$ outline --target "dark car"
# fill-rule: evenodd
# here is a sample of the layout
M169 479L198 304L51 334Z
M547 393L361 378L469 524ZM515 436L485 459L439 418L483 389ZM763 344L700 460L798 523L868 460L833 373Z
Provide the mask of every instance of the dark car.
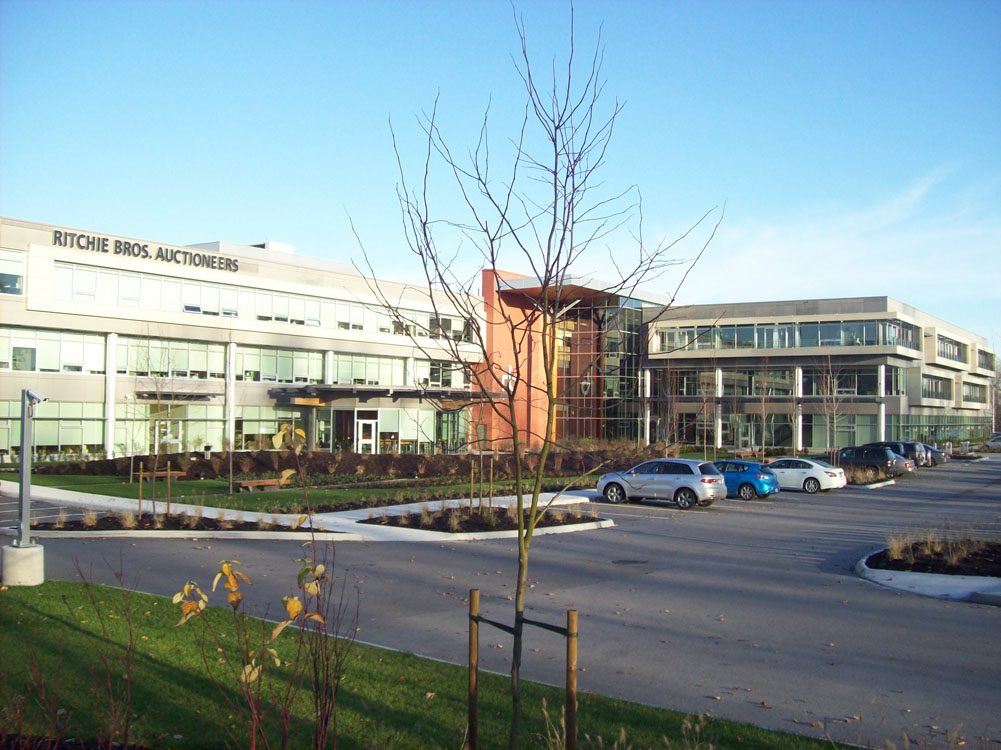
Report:
M928 465L927 455L922 444L910 441L879 441L875 442L867 443L862 447L887 447L895 453L914 462L915 467Z
M762 496L773 494L780 491L780 485L777 477L771 469L760 464L751 462L735 460L719 460L714 462L715 466L722 472L727 490L727 495L741 498L746 501Z
M890 447L867 445L866 446L848 447L840 449L836 456L837 463L844 468L850 467L860 469L864 475L867 481L874 481L881 476L897 476L898 472L895 461L896 457Z

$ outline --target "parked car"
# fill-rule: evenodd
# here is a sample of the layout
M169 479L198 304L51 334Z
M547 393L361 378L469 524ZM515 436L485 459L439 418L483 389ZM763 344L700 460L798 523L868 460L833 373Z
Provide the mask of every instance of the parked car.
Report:
M835 467L823 460L788 457L773 459L766 466L775 474L782 489L801 490L811 494L821 491L843 488L848 483L843 468Z
M762 464L738 460L718 460L713 463L723 475L728 497L738 497L746 501L776 493L780 491L780 486L777 478L773 472Z
M894 464L894 471L896 476L903 476L904 474L913 473L916 469L916 465L914 461L894 452L893 454Z
M598 480L596 488L610 502L615 503L646 498L673 501L682 509L689 509L697 504L707 506L716 500L725 499L727 492L723 474L711 462L691 459L671 458L646 461L626 471L602 475Z
M890 448L883 446L858 446L842 448L837 452L837 462L842 468L849 467L861 469L867 481L875 481L880 475L891 476L898 476L898 470L895 464L895 454Z
M888 447L896 454L911 460L917 466L923 466L928 465L927 456L921 443L909 441L878 441L878 442L865 443L863 447L875 446L873 447Z
M1001 437L995 436L988 440L982 445L983 449L997 450L1001 450Z
M926 444L923 445L929 457L929 466L937 466L946 463L952 458L947 452Z

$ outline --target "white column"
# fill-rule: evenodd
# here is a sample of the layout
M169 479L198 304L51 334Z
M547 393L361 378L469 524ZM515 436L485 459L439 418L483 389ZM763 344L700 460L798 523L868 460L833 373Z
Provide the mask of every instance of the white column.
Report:
M105 412L104 425L104 448L105 456L109 458L115 457L114 448L114 440L116 428L116 390L117 368L116 362L117 358L117 333L110 333L106 336L105 347L105 382L104 405Z
M803 371L802 367L796 367L794 371L794 389L795 411L795 450L800 453L804 448L803 441L803 411L802 407L803 389Z
M651 392L651 372L647 368L644 372L644 402L645 406L644 423L644 435L645 443L648 447L650 444L651 410L650 406Z
M715 409L715 425L714 429L715 435L715 446L718 450L722 448L722 408L723 386L723 372L721 368L716 368L715 373L715 398L716 402Z
M334 371L334 352L331 350L327 350L324 355L324 366L323 381L324 385L332 385L334 381L333 379Z
M236 346L235 342L228 342L226 350L225 406L225 418L226 426L225 431L230 450L235 449L235 412L236 390L235 370L236 356Z
M886 440L886 405L885 401L886 391L886 368L885 364L878 365L878 386L877 390L878 402L878 419L877 424L878 436L878 440L882 441Z

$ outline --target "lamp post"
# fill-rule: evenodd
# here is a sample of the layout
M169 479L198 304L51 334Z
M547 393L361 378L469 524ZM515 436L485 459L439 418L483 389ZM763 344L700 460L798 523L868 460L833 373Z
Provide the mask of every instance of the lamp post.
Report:
M22 389L20 460L19 522L17 536L12 545L2 547L2 584L7 585L40 585L44 580L44 553L41 545L32 544L30 537L31 505L31 469L33 437L32 422L35 405L47 400L46 396L32 389Z

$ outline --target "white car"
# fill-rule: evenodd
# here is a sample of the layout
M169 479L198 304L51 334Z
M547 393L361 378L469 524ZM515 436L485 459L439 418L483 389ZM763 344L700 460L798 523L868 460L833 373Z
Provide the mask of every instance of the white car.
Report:
M843 488L848 483L843 469L835 467L822 460L789 457L772 460L765 465L777 476L781 489L802 490L810 494L820 491Z
M994 436L983 444L983 449L988 449L997 450L1001 449L1001 436Z

